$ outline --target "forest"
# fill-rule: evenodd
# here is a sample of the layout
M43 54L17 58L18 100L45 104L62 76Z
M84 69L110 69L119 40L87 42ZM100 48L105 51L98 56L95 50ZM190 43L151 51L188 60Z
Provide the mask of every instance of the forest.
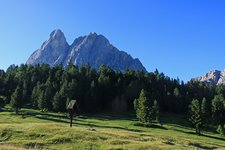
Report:
M51 68L48 64L37 65L33 66L23 64L19 66L11 65L6 71L0 70L0 108L9 103L14 108L16 113L19 113L20 108L31 108L43 111L66 112L66 107L70 100L77 100L79 108L79 113L97 113L102 112L118 114L125 113L136 113L137 117L141 122L146 123L152 122L149 118L150 113L146 113L152 108L157 109L154 114L167 113L171 113L184 114L196 129L196 133L200 134L200 129L205 125L218 125L219 133L224 134L225 112L225 88L221 85L211 85L200 82L189 81L185 83L179 79L174 79L164 75L156 69L155 72L149 72L127 70L124 72L115 71L108 67L101 65L98 71L92 69L89 65L85 65L79 68L71 64L64 68L60 65ZM158 117L152 120L160 120Z

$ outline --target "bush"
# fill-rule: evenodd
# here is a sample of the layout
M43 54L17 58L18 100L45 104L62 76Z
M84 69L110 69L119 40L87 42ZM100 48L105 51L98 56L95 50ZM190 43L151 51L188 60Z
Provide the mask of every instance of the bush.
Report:
M221 135L225 135L225 130L224 126L220 125L219 125L216 131Z

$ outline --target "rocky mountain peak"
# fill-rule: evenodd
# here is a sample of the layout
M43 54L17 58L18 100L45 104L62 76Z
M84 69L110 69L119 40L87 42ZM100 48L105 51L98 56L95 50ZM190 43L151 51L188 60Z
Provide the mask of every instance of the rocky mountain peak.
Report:
M50 65L51 66L52 66L63 63L64 60L68 52L69 45L68 44L64 35L62 31L58 29L57 29L52 32L51 33L49 37L41 46L41 47L34 52L27 61L27 62L25 63L34 65L37 64L41 64L45 63Z
M224 84L225 86L225 70L221 71L217 70L213 70L209 72L202 76L195 78L192 79L192 81L197 81L204 82L208 84L214 84L218 85L219 84Z
M57 38L64 37L64 36L63 32L59 29L56 29L52 31L50 35L51 38Z
M130 55L123 51L119 50L110 43L107 38L94 32L89 33L88 35L79 37L69 46L66 41L66 39L62 31L56 28L50 35L49 39L42 44L42 46L31 55L26 64L32 64L32 65L40 63L41 64L45 63L51 65L49 66L54 66L58 64L63 64L65 67L69 62L79 66L89 64L93 68L98 70L101 64L108 66L115 70L123 72L127 69L136 70L142 70L146 71L146 70L138 59L133 59Z
M106 37L100 34L94 33L96 32L93 32L89 33L86 37L87 42L90 42L101 45L110 45L110 43Z
M95 32L91 32L87 35L91 37L95 37L99 35Z

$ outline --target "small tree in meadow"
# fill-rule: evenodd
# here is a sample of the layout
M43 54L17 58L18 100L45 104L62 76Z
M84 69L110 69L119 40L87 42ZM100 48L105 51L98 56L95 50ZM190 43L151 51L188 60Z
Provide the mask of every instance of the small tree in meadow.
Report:
M190 117L189 119L194 127L195 127L196 130L196 134L200 135L201 134L201 130L204 124L205 109L206 105L205 107L205 101L204 99L200 105L199 100L195 99L194 98L189 106L190 112Z
M18 85L16 89L11 96L11 102L10 100L11 105L15 110L15 112L17 115L19 110L22 106L22 88L19 86Z
M134 104L135 109L136 111L136 115L140 122L144 123L148 123L150 120L150 114L149 101L151 101L147 98L146 93L146 91L144 90L142 90L138 99L135 99Z
M223 125L219 125L216 131L221 135L223 135L221 136L225 135L225 129Z
M140 95L138 99L135 99L134 103L134 107L136 112L136 115L140 122L145 123L152 123L152 121L157 120L158 122L159 117L158 119L159 113L159 107L156 100L154 101L151 100L148 95L146 91L142 89Z

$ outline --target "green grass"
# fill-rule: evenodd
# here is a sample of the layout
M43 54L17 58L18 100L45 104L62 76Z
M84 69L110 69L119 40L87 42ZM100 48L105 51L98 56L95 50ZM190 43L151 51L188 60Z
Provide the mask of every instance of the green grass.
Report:
M225 138L210 132L203 132L203 136L198 136L194 134L194 129L190 128L185 120L182 116L171 114L163 114L163 126L159 125L155 125L151 127L145 127L137 126L137 122L133 117L115 116L99 114L100 115L87 115L76 117L73 122L73 127L69 128L69 120L66 116L66 114L50 113L43 113L36 110L26 109L22 109L21 115L16 115L8 109L6 109L0 113L0 149L80 149L136 149L174 149L225 149Z

